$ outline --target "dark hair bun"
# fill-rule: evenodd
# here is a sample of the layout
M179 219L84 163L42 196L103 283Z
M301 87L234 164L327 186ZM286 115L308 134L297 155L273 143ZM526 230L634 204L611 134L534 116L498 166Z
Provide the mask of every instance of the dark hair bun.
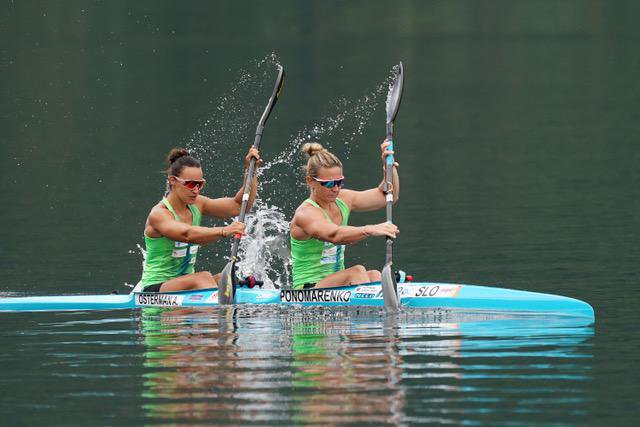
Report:
M177 160L182 157L190 155L188 151L186 149L177 147L172 149L169 153L167 157L167 162L170 166Z

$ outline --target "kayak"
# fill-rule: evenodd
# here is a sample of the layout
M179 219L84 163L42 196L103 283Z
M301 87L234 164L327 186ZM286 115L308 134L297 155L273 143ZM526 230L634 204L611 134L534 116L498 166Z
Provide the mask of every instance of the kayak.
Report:
M549 294L493 287L471 285L421 282L398 283L398 294L402 308L417 309L446 309L466 311L480 311L571 316L595 319L593 308L586 302L572 298ZM0 298L0 311L42 311L131 309L143 307L205 307L218 305L218 289L213 289L161 293L135 292L124 295L84 295L16 297ZM384 307L382 285L378 282L366 284L331 288L296 290L285 290L239 287L236 291L236 304L271 304L309 306L368 307Z

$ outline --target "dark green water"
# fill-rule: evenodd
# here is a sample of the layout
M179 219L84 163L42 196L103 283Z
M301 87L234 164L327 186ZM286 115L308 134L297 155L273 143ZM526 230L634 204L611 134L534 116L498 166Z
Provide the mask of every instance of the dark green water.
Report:
M209 422L283 424L461 422L487 424L630 424L639 395L637 358L639 226L640 53L639 5L632 1L527 1L377 2L152 2L8 2L0 19L2 91L0 179L1 294L105 293L139 279L141 258L136 249L147 212L163 193L162 158L173 145L189 145L202 153L210 197L230 194L240 184L240 155L252 141L255 124L273 83L266 58L273 52L288 71L284 92L264 135L262 154L273 166L264 173L261 196L289 216L305 194L294 171L304 160L293 152L308 133L343 156L349 187L367 188L380 182L378 145L384 135L383 84L392 65L402 59L406 71L405 94L395 130L403 192L394 217L401 230L394 255L396 264L424 280L492 285L569 295L592 303L597 319L594 327L547 321L448 318L437 314L405 315L393 323L375 314L242 309L233 316L224 311L1 314L1 415L10 424ZM350 261L379 267L383 260L383 242L373 240L349 249ZM217 270L227 246L206 248L199 268ZM352 216L354 225L382 221L382 212ZM345 119L330 130L337 117Z

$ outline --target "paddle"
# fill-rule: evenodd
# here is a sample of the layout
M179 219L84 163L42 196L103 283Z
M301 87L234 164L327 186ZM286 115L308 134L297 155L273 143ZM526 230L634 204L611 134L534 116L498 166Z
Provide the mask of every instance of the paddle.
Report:
M235 291L237 283L237 279L235 275L235 264L238 259L237 255L240 238L240 234L235 234L233 242L230 260L222 270L221 277L218 287L218 303L221 305L231 304L235 302ZM255 138L253 146L258 149L260 144L265 124L279 97L281 92L284 80L284 68L278 65L278 74L273 92L263 113L257 125ZM251 158L243 195L242 200L239 222L244 222L249 195L250 185L253 177L256 158Z
M393 239L387 237L386 242L386 248L385 263L382 273L381 283L382 287L384 302L384 307L387 312L394 313L399 311L399 299L397 293L397 286L395 275L392 270L392 255ZM393 141L393 131L394 123L399 107L403 90L403 65L401 61L396 69L396 74L394 82L388 92L386 106L386 137L389 142L388 150L394 150ZM386 219L388 223L392 223L393 189L392 183L394 159L393 155L386 156L386 172L384 188L386 200Z

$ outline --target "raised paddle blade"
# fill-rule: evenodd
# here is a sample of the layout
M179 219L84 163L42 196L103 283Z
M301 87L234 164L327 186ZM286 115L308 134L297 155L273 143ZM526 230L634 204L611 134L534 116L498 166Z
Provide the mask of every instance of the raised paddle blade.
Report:
M220 305L226 305L235 303L235 291L237 283L237 279L235 275L235 264L241 235L235 235L232 245L231 260L225 267L223 271L219 286L219 297L218 301ZM281 93L284 81L284 70L282 66L277 65L278 73L272 94L258 123L254 143L254 147L259 148L263 131L267 120ZM239 217L238 218L239 222L244 222L248 204L250 187L255 170L256 158L251 158L245 183Z
M397 293L397 286L395 277L390 264L386 264L383 269L381 275L382 275L381 284L383 294L385 311L388 313L397 313L400 309L399 299Z
M235 270L235 258L228 263L226 265L222 271L220 279L218 286L218 305L226 305L234 303L235 299L235 287L236 283Z
M284 82L285 73L283 67L277 64L278 73L272 94L262 115L259 121L257 133L261 133L261 131L270 115L281 93Z
M403 90L403 80L404 82L403 65L401 61L396 67L396 75L392 86L391 86L387 96L386 105L386 113L387 115L386 120L387 124L391 124L394 121L397 114L402 96Z

